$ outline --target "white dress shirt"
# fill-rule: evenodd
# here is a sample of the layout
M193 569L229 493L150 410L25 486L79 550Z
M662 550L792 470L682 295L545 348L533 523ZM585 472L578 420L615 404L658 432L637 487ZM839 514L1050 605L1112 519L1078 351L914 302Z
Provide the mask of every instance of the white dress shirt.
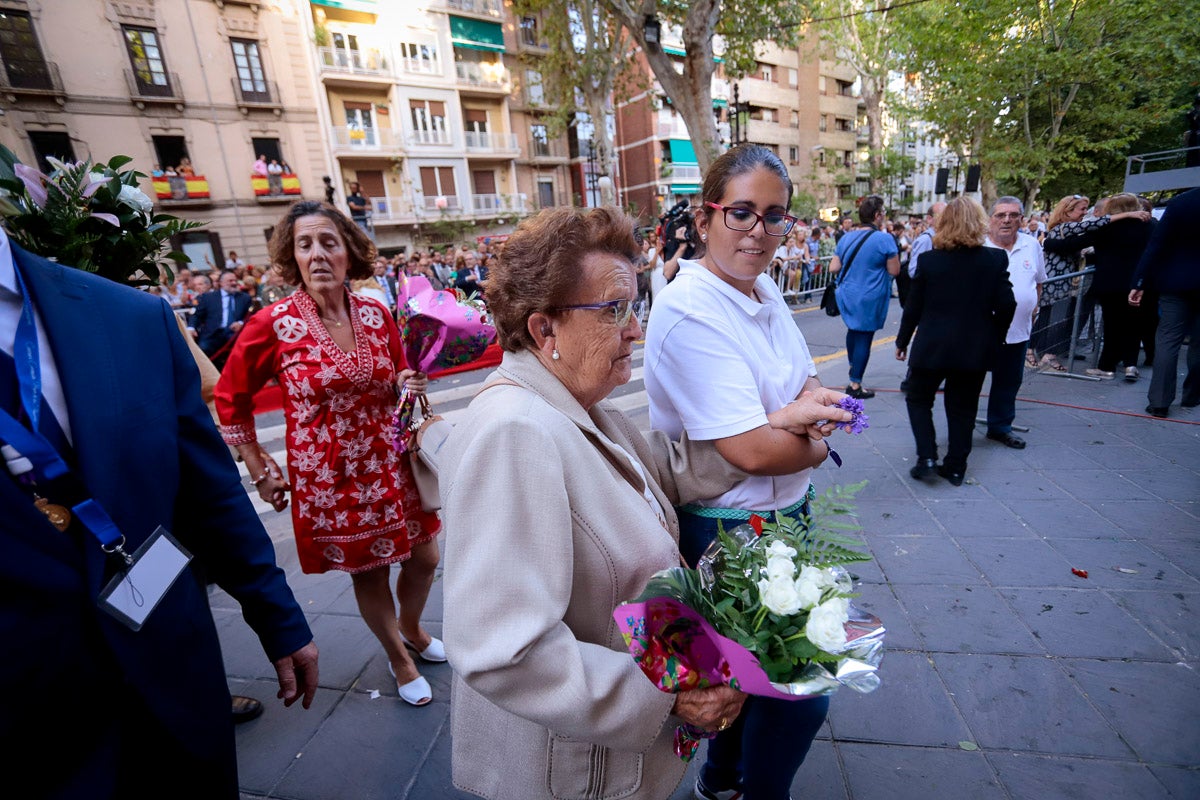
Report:
M16 333L23 306L22 295L18 285L11 247L6 233L0 228L0 350L12 357L14 353ZM41 319L35 306L34 315L37 334L43 397L69 442L73 442L64 391L59 376L54 356Z

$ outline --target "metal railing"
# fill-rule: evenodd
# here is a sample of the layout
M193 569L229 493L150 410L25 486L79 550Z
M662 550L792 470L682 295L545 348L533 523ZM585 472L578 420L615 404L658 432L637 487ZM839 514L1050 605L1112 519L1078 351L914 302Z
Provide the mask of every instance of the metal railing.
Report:
M498 18L502 17L502 0L445 0L446 6L455 10Z
M806 303L824 291L831 281L828 265L832 257L817 258L807 263L798 259L785 261L782 268L774 268L771 274L787 302L797 304Z
M561 142L557 140L543 141L536 139L530 140L528 153L530 158L564 158L568 156Z
M476 194L471 196L471 205L473 212L477 214L500 213L524 213L528 211L526 194L509 195L505 194Z
M261 91L253 89L246 89L242 81L236 77L231 79L235 96L239 105L275 108L282 106L278 85L273 81L262 81L263 88Z
M500 64L493 65L485 62L456 62L455 67L456 77L459 83L465 84L475 87L508 91L510 87L510 75L506 67Z
M662 165L662 179L670 181L681 181L696 182L702 180L702 171L698 165L678 164L667 162Z
M387 128L368 128L349 125L331 127L331 137L335 148L340 149L365 150L375 150L396 149L400 147L400 138L397 132Z
M405 141L408 145L448 145L453 143L452 135L449 130L439 129L416 129L406 132Z
M183 102L178 74L174 72L166 73L167 85L141 81L132 70L126 69L124 72L130 96L140 102L158 102L179 103Z
M322 71L341 74L358 75L369 77L392 77L394 73L389 69L387 55L380 49L355 50L330 47L317 48Z
M427 195L415 193L413 199L414 207L418 212L451 213L462 211L463 207L461 200L457 195Z
M519 152L518 138L515 134L466 131L464 135L466 150L471 151L510 151Z
M13 94L48 95L64 95L65 93L58 66L55 62L46 61L41 64L45 69L22 73L13 73L11 64L0 63L0 90Z
M424 58L400 57L395 60L400 70L407 73L413 74L438 75L442 75L442 66L440 58Z
M1161 151L1127 157L1127 162L1123 191L1137 194L1174 189L1200 187L1200 146Z

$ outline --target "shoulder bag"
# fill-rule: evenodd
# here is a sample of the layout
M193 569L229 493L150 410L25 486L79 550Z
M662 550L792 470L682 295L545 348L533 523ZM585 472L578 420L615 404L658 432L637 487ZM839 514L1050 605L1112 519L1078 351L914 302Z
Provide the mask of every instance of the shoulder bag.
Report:
M846 262L824 290L820 303L820 307L828 316L835 317L841 313L836 301L836 290L837 286L848 272L849 268L865 241L876 231L873 225L871 230L860 239L849 254Z

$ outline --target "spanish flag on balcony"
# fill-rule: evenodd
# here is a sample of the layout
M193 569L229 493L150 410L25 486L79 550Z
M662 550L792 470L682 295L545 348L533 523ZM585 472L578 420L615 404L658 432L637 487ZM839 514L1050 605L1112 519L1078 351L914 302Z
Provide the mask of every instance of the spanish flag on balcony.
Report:
M285 173L280 176L282 184L282 195L301 195L301 187L299 179L297 175L290 173ZM255 196L269 196L272 194L268 177L257 175L252 176L252 186Z
M152 187L157 200L210 199L210 188L207 179L203 176L194 176L184 179L176 177L176 181L184 180L186 188L186 196L177 196L172 190L170 178L166 176L154 176L152 180Z

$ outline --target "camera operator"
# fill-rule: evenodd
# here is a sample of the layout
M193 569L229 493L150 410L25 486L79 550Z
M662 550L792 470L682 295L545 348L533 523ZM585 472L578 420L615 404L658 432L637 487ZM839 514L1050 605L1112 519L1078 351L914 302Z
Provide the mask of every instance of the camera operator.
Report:
M672 280L677 272L680 259L693 259L697 249L697 239L688 200L681 200L660 218L660 228L659 251L663 260L662 277L664 286Z

